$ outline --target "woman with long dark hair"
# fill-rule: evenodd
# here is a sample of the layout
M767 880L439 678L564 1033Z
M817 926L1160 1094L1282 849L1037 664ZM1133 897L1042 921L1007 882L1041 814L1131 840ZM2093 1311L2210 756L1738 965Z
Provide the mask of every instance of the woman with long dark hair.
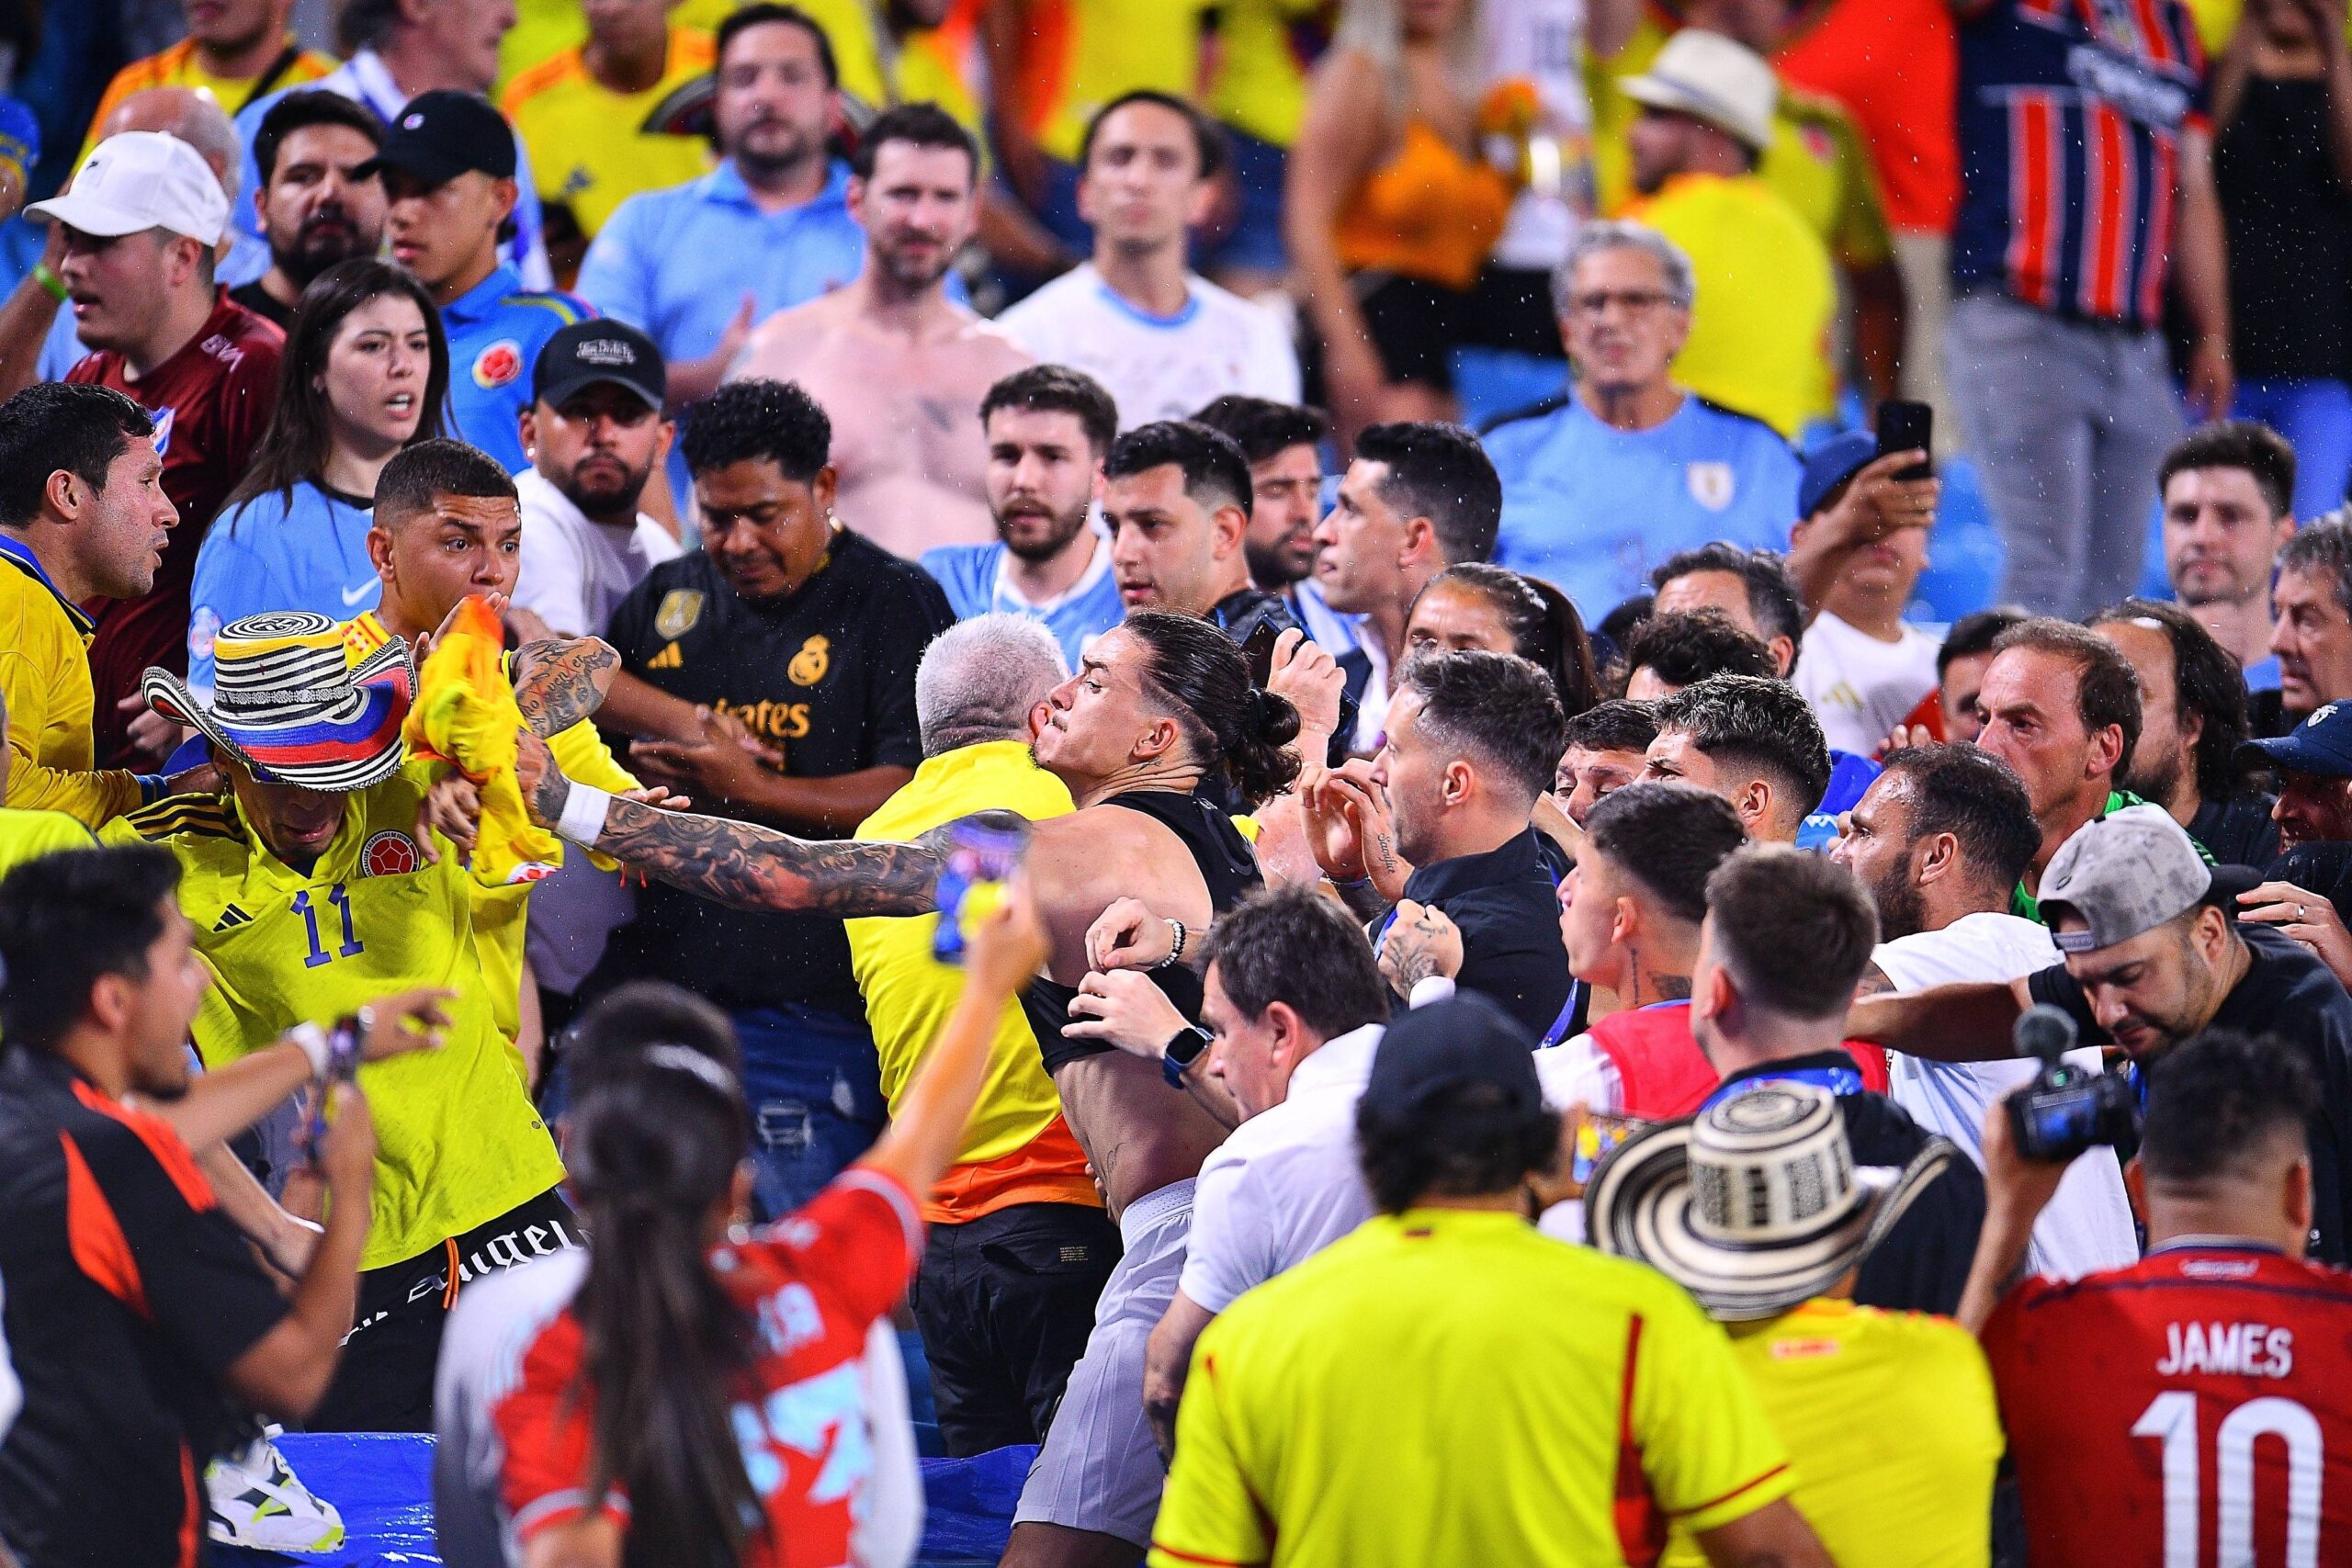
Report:
M1452 650L1480 650L1513 654L1537 665L1550 677L1566 716L1574 717L1600 701L1599 682L1589 637L1574 604L1566 593L1548 582L1485 562L1465 562L1441 572L1426 584L1410 609L1405 636L1408 651L1430 646Z
M504 1449L501 1484L526 1568L785 1568L785 1564L899 1563L911 1554L910 1499L889 1504L870 1490L877 1435L864 1378L869 1332L893 1311L922 1255L919 1203L954 1158L980 1085L1001 1010L1046 958L1046 943L1032 898L1018 877L1002 904L968 919L965 987L939 1040L876 1145L808 1204L770 1227L749 1232L751 1118L739 1077L718 1058L684 1044L652 1044L606 1064L569 1113L565 1148L571 1192L591 1241L580 1291L516 1350L514 1383L491 1410Z
M357 258L330 267L306 288L289 327L276 411L245 474L206 536L198 557L191 596L189 676L192 688L210 689L211 639L219 627L250 614L309 609L343 621L378 604L381 586L366 547L377 477L393 455L413 442L442 435L449 360L437 310L423 287L400 267L371 258Z

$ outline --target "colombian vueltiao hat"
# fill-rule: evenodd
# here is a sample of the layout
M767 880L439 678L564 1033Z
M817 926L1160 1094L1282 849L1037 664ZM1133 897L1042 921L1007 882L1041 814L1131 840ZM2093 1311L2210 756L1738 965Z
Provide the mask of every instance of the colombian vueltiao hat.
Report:
M1901 1169L1855 1167L1835 1096L1804 1083L1768 1082L1679 1122L1656 1123L1637 1131L1605 1157L1586 1189L1588 1235L1601 1251L1643 1261L1682 1285L1717 1320L1746 1321L1774 1316L1827 1290L1880 1243L1956 1150L1938 1137Z
M354 664L346 652L343 624L315 612L288 610L242 617L214 637L215 682L210 702L198 699L182 678L158 667L146 671L141 688L153 710L171 721L192 726L265 781L325 792L349 792L367 788L398 771L404 755L401 730L415 692L416 677L408 644L394 637Z

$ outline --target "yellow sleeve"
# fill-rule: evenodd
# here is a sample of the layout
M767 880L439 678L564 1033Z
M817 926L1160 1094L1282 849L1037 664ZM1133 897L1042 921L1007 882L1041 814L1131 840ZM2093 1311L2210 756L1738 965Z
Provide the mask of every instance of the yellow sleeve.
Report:
M618 763L592 719L584 720L548 740L549 753L561 771L571 779L613 795L641 788L639 781ZM594 850L587 852L592 864L606 872L618 869L620 863Z
M1634 1375L1633 1416L1646 1477L1662 1510L1694 1534L1714 1529L1791 1494L1795 1483L1786 1455L1722 1328L1706 1318L1689 1298L1660 1292L1644 1315Z
M1851 116L1839 106L1819 121L1836 141L1838 164L1842 175L1843 200L1829 246L1837 260L1849 269L1870 268L1892 263L1894 253L1892 233L1871 160Z
M1230 1368L1220 1368L1220 1358L1228 1356L1223 1322L1213 1323L1196 1346L1178 1416L1176 1454L1155 1525L1148 1568L1199 1568L1200 1564L1238 1565L1265 1563L1271 1559L1273 1541L1243 1472L1231 1425Z
M34 745L48 726L51 711L52 663L17 639L10 639L0 654L0 693L5 694L7 717L8 769L4 804L13 807L62 812L92 829L141 805L143 793L135 774L126 771L68 771L43 766L35 761Z
M613 794L641 787L639 780L619 764L592 719L587 719L550 738L547 742L549 753L561 771L572 780Z

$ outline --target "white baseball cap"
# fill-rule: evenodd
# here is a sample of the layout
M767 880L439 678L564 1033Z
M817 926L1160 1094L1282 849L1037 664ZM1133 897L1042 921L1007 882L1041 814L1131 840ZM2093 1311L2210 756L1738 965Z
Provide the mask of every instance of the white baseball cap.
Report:
M29 214L60 221L85 233L107 239L159 227L210 245L217 244L230 219L230 200L218 176L193 146L166 133L128 130L102 141L77 172L67 192L27 209Z
M1621 83L1624 96L1645 106L1683 114L1707 123L1760 152L1771 144L1780 86L1771 66L1759 55L1726 36L1687 28L1668 39L1646 72Z

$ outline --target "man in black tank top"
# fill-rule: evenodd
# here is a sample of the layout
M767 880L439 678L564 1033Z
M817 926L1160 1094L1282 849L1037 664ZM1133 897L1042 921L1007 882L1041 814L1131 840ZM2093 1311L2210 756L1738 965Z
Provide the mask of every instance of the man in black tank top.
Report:
M1068 784L1078 810L1035 825L1023 864L1054 949L1025 1005L1046 1038L1043 1006L1058 991L1065 998L1087 972L1086 932L1114 900L1128 896L1198 931L1259 881L1253 854L1230 820L1194 796L1204 779L1223 775L1249 800L1267 798L1297 774L1295 710L1251 686L1239 649L1200 618L1137 612L1090 649L1078 673L1054 692L1032 747L1036 761ZM1144 1341L1171 1298L1189 1226L1191 1181L1225 1129L1162 1077L1158 1065L1119 1051L1058 1050L1046 1045L1066 1119L1092 1164L1126 1247L1019 1509L1008 1563L1080 1563L1146 1546L1164 1472L1140 1413ZM664 811L572 784L526 736L518 775L537 819L661 881L745 908L818 911L843 918L930 912L953 825L908 842L808 842L740 822ZM1198 976L1174 964L1160 976L1198 1005Z

